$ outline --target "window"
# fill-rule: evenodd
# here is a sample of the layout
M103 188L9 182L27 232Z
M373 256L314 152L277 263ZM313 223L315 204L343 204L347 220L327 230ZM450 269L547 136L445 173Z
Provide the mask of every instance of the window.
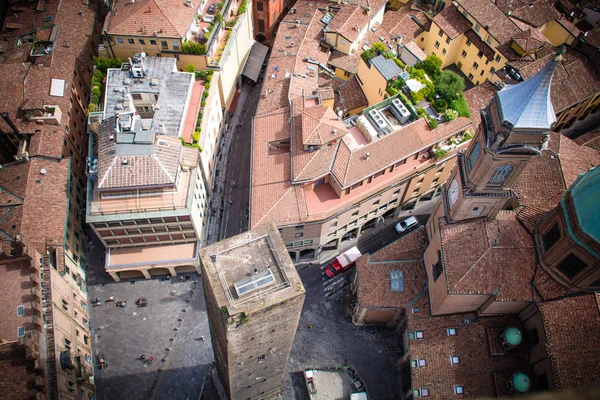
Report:
M512 172L514 167L506 165L504 165L496 168L494 172L486 185L491 186L500 186L504 184Z
M294 242L294 247L301 247L303 242L301 241L296 241L298 242Z
M558 224L554 224L546 233L542 235L542 243L544 251L545 252L552 248L561 237L561 233Z
M528 341L531 348L539 343L539 333L537 328L534 328L530 330L527 332Z
M438 250L438 260L432 267L432 271L434 279L435 283L443 271L443 263L442 259L441 250Z
M293 243L291 242L286 242L286 244L285 242L286 248L289 248L293 247Z
M444 48L442 51L442 55L446 55L447 54L447 50Z
M259 32L264 32L265 30L265 21L262 19L257 19L258 26L257 28Z
M172 46L173 50L179 50L179 42L172 42Z
M464 393L463 386L461 385L454 385L454 393L457 394L462 394Z
M303 232L298 232L300 233L295 233L295 238L302 238L303 236Z
M396 196L400 193L400 189L396 189L398 190L394 191L392 195L395 196Z
M124 43L123 39L118 37L116 38L117 42L117 43L122 44Z
M409 338L412 339L422 339L424 338L424 334L423 331L416 331L412 332L409 332ZM420 360L423 361L425 360ZM412 334L412 338L411 336Z
M477 70L479 66L477 62L474 62L473 67L474 70Z
M164 50L168 50L168 45L167 41L161 41L161 48Z
M467 172L470 172L471 169L475 164L480 154L481 148L480 143L476 142L473 147L470 155L469 156L467 164Z
M262 11L264 10L264 6L263 2L259 1L256 3L257 7L257 11Z
M140 45L145 45L145 40L141 39L138 40Z
M372 207L375 207L379 205L380 204L380 200L375 200L377 201L373 202Z
M452 365L459 364L460 362L460 358L457 356L451 356L450 359L450 364Z
M578 257L575 254L571 253L560 262L557 266L558 271L569 279L573 278L587 266L584 261L583 261Z
M466 45L469 46L473 43L469 40L467 40Z
M304 240L304 246L309 246L313 244L313 240L312 239L310 240Z
M463 50L461 54L462 58L465 58L467 56L467 52Z
M359 212L359 210L357 210L353 212L351 216L354 217L354 216L358 216Z
M330 222L330 228L333 228L337 226L337 220L335 221Z
M537 376L536 379L536 385L538 390L546 390L549 388L548 379L547 375L544 373L542 374Z
M25 328L24 326L20 326L19 328L18 326L18 337L24 337L25 335Z
M490 68L490 73L493 74L495 73L495 68L493 67Z
M130 44L134 44L134 39L129 38L128 40L127 38L128 43Z
M296 230L303 230L304 226L303 228L303 225L298 225L293 228Z
M17 316L21 317L24 316L24 306L22 305L17 307Z
M436 178L432 181L431 186L434 186L438 184L439 178Z
M474 79L473 73L472 75L470 72L468 76L471 81Z
M495 62L500 62L501 58L501 57L500 55L496 55L495 60Z
M446 43L449 44L450 44L451 40L449 36L448 37L446 40Z
M481 59L483 55L483 52L480 50L478 53L477 57L478 55L478 59L479 57Z
M150 45L156 45L157 41L156 43L156 40L151 40L153 39L149 40Z
M436 49L439 49L440 43L437 41L436 41L434 46L435 46Z
M482 69L480 73L480 76L483 76L485 72L486 71Z
M474 29L477 34L481 28L481 27L477 22Z
M447 336L456 336L457 334L456 329L454 328L447 328L446 331L447 332Z

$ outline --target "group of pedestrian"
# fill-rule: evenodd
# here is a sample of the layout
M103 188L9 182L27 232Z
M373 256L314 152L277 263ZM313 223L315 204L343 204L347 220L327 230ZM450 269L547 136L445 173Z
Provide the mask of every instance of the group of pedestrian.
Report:
M141 360L143 364L152 364L154 360L154 356L146 357L146 355L142 354L139 358L140 362Z

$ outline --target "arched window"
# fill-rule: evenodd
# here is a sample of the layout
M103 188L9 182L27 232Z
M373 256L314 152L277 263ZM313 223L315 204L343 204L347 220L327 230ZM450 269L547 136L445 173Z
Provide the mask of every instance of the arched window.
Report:
M513 166L504 165L496 168L489 181L487 185L490 186L499 186L503 185L513 171Z
M469 156L467 163L467 172L470 172L472 167L474 166L480 154L481 148L480 143L476 142Z

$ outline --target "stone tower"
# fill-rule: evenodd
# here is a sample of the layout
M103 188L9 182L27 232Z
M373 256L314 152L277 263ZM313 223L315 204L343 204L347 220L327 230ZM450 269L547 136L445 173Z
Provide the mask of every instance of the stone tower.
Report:
M447 215L451 222L482 216L493 218L506 206L509 201L514 200L514 195L510 189L530 158L540 154L545 147L552 126L556 120L551 101L550 92L552 76L564 53L562 46L553 58L534 76L526 81L513 85L508 85L497 93L487 108L481 111L482 119L480 126L467 151L457 157L457 166L448 179L445 196Z
M280 393L283 377L305 298L305 290L276 227L272 224L260 227L201 249L200 256L203 275L203 284L217 371L229 399L238 400L273 399Z

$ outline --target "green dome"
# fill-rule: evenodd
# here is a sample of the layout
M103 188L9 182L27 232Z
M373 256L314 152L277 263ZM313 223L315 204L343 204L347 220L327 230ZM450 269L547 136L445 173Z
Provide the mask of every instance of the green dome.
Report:
M530 378L524 373L519 372L513 375L512 382L515 389L516 390L521 393L524 393L529 391L531 385Z
M514 327L508 327L504 332L504 336L506 340L510 345L515 346L519 345L521 343L522 339L522 334L520 330L518 328Z
M587 172L579 176L570 188L570 194L573 202L578 224L583 231L597 242L600 242L600 202L597 200L600 199L600 168L596 167L591 169Z

